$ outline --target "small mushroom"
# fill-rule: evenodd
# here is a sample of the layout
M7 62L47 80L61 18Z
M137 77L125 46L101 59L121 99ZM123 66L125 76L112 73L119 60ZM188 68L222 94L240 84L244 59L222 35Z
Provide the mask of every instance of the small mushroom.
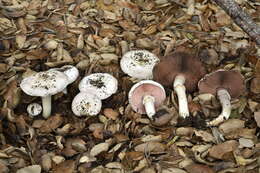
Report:
M50 71L54 70L62 72L66 75L67 75L69 82L69 84L73 83L78 77L79 76L79 72L77 68L75 66L69 65L64 65L66 66L62 66L61 68L53 68L48 71ZM63 91L66 95L67 91L67 88L66 87Z
M237 71L231 71L219 70L212 73L205 75L205 77L200 80L198 84L199 92L203 94L204 93L209 93L217 96L222 106L222 111L220 115L216 118L208 123L209 126L215 126L221 123L229 118L231 111L231 104L230 102L231 98L235 98L240 96L245 90L244 80L242 75Z
M123 72L134 78L141 79L152 79L153 75L152 71L155 64L156 64L159 62L159 58L157 56L150 52L145 50L133 50L124 54L120 62L120 65Z
M204 75L206 73L204 68L198 57L194 56L186 51L176 51L164 57L161 62L156 65L153 70L154 80L160 83L165 86L169 87L173 87L178 97L179 109L179 113L180 117L185 118L189 116L188 103L187 104L186 89L190 92L194 91L197 87L197 83Z
M27 111L30 117L32 117L32 118L39 115L42 111L42 106L40 104L36 103L32 103L27 106Z
M44 118L48 118L50 116L51 112L51 96L56 94L64 90L68 84L68 78L64 73L57 71L46 71L37 73L23 79L20 85L21 89L27 94L33 96L40 96L42 99L43 112L43 116Z
M151 80L144 80L139 82L132 86L132 88L130 89L128 97L129 97L129 102L134 111L135 111L141 114L147 114L147 116L151 119L152 119L156 112L156 108L157 108L162 104L166 97L165 91L163 87L163 86L156 82Z
M96 92L93 90L86 90L86 92L81 92L77 94L74 98L72 102L72 109L73 113L77 116L85 116L87 115L92 116L96 115L100 112L102 105L102 103L100 99L94 94Z
M107 73L93 73L95 74L91 74L83 78L79 84L79 89L82 93L83 90L83 92L90 89L95 91L95 95L97 95L101 100L105 99L109 97L117 91L118 87L118 82L116 78L111 75Z

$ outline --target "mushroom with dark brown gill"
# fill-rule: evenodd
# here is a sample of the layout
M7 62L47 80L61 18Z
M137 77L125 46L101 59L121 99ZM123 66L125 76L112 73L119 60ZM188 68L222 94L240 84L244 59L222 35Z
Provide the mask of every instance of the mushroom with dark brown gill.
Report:
M164 57L161 62L156 65L153 70L153 74L154 80L160 83L165 86L169 87L173 86L174 90L178 96L179 110L179 115L183 118L189 117L188 102L187 104L186 89L190 92L194 91L197 87L197 83L206 73L205 69L197 56L193 56L192 54L185 51L176 51Z
M147 114L149 118L153 119L153 115L154 116L156 112L156 108L157 108L162 104L166 97L165 91L163 87L158 83L154 81L150 80L144 80L137 83L130 89L129 94L129 102L133 109L135 111L141 114Z
M223 121L228 119L231 113L231 98L235 98L240 96L245 90L244 80L242 75L237 71L231 71L219 70L212 73L208 74L202 79L200 80L198 84L200 94L201 93L209 93L217 96L222 106L222 111L220 115L216 118L208 123L209 126L215 126L223 122Z

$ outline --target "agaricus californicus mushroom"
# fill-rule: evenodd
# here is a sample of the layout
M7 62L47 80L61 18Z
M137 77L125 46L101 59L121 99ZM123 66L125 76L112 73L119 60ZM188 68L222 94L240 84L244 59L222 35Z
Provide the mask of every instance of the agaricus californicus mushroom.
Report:
M37 73L23 79L20 85L21 89L27 94L33 96L40 96L42 99L43 112L43 116L44 118L48 118L50 116L51 112L51 96L57 94L57 93L62 91L65 89L69 82L68 78L64 73L57 71L46 71Z
M97 95L101 100L105 99L109 97L117 91L118 87L118 82L116 78L111 75L107 73L94 73L85 77L80 81L79 85L79 89L82 93L83 92L90 89L91 90L95 90L95 95Z
M53 68L48 71L50 71L54 70L62 72L66 75L67 75L69 83L70 84L74 82L78 77L79 76L79 72L77 68L75 66L69 65L65 65L60 68ZM66 88L62 91L65 93L67 93L67 88Z
M187 104L186 89L190 92L194 91L197 87L197 83L204 75L206 73L204 68L198 57L191 54L185 51L176 51L166 56L154 67L153 72L154 80L160 83L165 86L169 87L173 87L178 97L179 109L179 113L180 117L185 118L189 116L188 103Z
M200 80L198 84L200 94L201 93L209 93L214 95L218 97L222 106L222 111L220 115L216 118L208 123L209 126L215 126L228 119L230 115L231 111L231 104L230 102L231 98L235 98L240 96L245 90L244 80L242 75L237 71L231 71L219 70L212 73L205 75L205 77Z
M147 116L151 119L152 119L156 112L156 108L157 108L162 104L166 97L166 94L164 89L163 86L156 82L151 80L143 80L133 85L129 92L128 96L129 98L129 102L133 110L141 114L147 114Z
M86 115L92 116L96 115L100 112L102 105L102 103L100 99L95 95L95 91L91 90L86 90L86 92L81 92L77 94L74 98L72 102L72 109L73 113L77 116L88 116Z
M133 50L124 54L120 62L120 65L123 72L134 78L141 79L152 79L153 75L152 71L155 64L156 64L159 62L159 58L157 56L150 52L145 50Z
M36 103L32 103L27 106L27 111L30 117L32 117L32 118L39 115L42 111L42 106L40 104Z

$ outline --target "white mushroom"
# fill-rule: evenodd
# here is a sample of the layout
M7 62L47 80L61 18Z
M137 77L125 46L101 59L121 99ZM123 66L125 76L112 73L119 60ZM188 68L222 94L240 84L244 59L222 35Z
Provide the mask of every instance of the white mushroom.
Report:
M48 118L50 116L51 112L51 96L57 94L57 93L62 91L65 89L69 82L68 78L64 73L57 71L43 71L45 72L40 72L32 75L23 79L20 85L21 89L27 94L33 96L40 96L42 99L43 112L43 116L44 118Z
M102 105L102 104L101 100L92 92L96 92L92 90L88 90L85 92L81 92L75 96L72 102L72 109L73 113L77 116L85 116L87 115L92 116L96 115L100 112Z
M27 106L27 111L30 117L34 117L39 115L42 111L42 106L40 104L36 103L32 103Z
M134 51L130 51L124 54L120 62L120 65L123 72L134 78L141 79L152 79L153 77L153 67L159 62L159 58L157 56L150 52L145 50L132 50Z
M84 92L85 91L91 89L91 90L95 90L95 95L97 95L101 100L105 99L109 97L117 91L118 87L118 82L116 78L111 75L107 73L93 73L95 74L91 74L83 78L79 84L79 90Z
M62 68L53 68L48 71L52 71L54 70L62 72L66 75L67 75L69 82L69 84L73 83L78 77L79 76L79 72L77 68L75 66L69 65L65 65L65 66L60 67ZM66 95L67 91L67 88L66 87L63 91Z

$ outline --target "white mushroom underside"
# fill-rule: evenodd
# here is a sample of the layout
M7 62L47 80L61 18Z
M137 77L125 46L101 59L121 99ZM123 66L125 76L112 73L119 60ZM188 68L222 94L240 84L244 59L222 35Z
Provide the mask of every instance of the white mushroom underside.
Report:
M216 126L223 122L225 120L229 119L229 117L231 113L231 102L230 104L231 97L227 90L225 89L220 89L217 91L217 95L219 99L222 106L222 111L220 115L218 117L211 121L207 123L210 126Z
M120 65L123 72L134 78L141 79L152 79L153 76L152 71L154 66L159 62L159 58L157 56L150 52L145 50L132 50L134 51L130 51L123 55L123 56L120 62Z
M150 119L152 119L156 112L155 107L155 103L156 99L159 100L163 101L166 97L166 94L163 86L160 84L154 81L150 80L143 80L133 85L128 94L129 101L131 105L134 110L140 113L142 113L142 111L136 109L139 106L135 105L137 100L135 99L133 99L135 94L134 94L136 89L141 86L145 84L149 84L159 88L161 93L161 98L155 98L155 97L150 95L146 95L141 98L142 104L144 105L145 109L145 111L147 115ZM158 95L158 90L157 90L152 93L156 95L156 92Z
M185 118L189 116L188 101L187 103L186 89L184 85L185 81L185 77L181 75L177 75L175 78L173 86L178 98L179 110L179 116L183 118Z
M89 90L93 90L96 95L102 100L107 98L109 97L117 91L118 87L118 80L111 75L106 73L95 73L88 76L84 77L81 81L79 85L79 90L84 92L85 91Z

